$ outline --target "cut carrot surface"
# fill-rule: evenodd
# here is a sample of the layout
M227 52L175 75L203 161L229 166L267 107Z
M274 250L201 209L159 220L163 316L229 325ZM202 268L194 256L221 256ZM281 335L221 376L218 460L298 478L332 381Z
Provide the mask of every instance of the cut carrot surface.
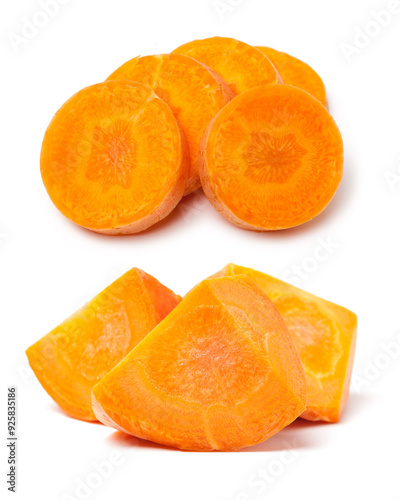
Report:
M54 204L64 215L77 224L97 232L108 234L119 234L134 233L145 229L167 216L180 200L184 192L188 170L188 157L186 141L169 106L148 87L139 83L124 81L110 81L84 88L66 102L55 115L45 134L41 155L41 171L44 184Z
M134 267L104 290L82 308L29 348L27 354L31 367L45 390L69 415L82 420L96 420L91 405L91 388L110 370L151 330L179 303L180 298L154 278Z
M200 187L200 180L198 174L198 159L201 140L207 126L210 121L223 106L232 98L233 94L228 85L221 77L212 70L194 59L178 54L162 54L135 58L127 62L115 71L107 80L131 80L145 84L152 88L158 96L168 104L180 124L187 139L190 157L190 167L185 191L185 195L192 192Z
M294 420L305 409L306 397L305 376L297 350L282 318L272 303L252 280L244 276L208 279L196 286L168 316L149 334L112 370L93 388L93 406L95 414L100 421L117 429L162 444L186 450L232 450L252 445L263 441Z
M342 178L343 162L343 147L341 135L334 121L324 106L307 92L288 85L270 85L250 90L238 96L225 106L210 123L202 142L199 170L204 192L215 208L231 222L243 228L261 231L290 228L305 223L320 213L327 205L335 193Z
M267 47L258 46L257 48L267 56L274 65L282 78L283 83L303 89L312 95L327 107L327 101L325 87L323 81L313 68L304 62L286 53Z
M55 115L44 136L40 161L42 178L50 198L63 215L80 226L102 234L115 235L139 233L167 217L183 197L202 187L211 204L227 219L241 228L257 231L269 231L291 228L309 221L325 209L333 197L342 178L343 162L343 146L340 132L327 110L324 84L316 72L305 63L289 55L267 47L255 47L232 38L213 37L185 43L171 53L133 58L114 71L105 82L83 89L66 102Z
M219 37L214 37L201 40L196 40L182 45L172 52L191 57L205 64L214 70L228 83L235 95L239 94L249 89L260 85L281 83L282 81L277 71L269 59L260 51L256 48L245 43L231 38Z
M221 271L213 276L228 276L245 275L252 279L266 294L273 302L282 316L293 338L300 355L306 375L307 385L307 410L301 415L303 419L337 422L340 418L347 400L355 350L356 340L357 318L355 314L347 309L318 297L277 279L250 268L229 264Z

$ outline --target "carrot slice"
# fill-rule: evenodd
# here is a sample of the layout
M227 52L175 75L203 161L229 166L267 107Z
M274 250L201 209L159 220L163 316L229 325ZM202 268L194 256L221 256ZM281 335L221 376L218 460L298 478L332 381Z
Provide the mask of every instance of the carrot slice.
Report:
M237 276L207 280L195 287L167 317L111 371L93 389L93 408L98 419L107 425L139 437L177 448L192 450L232 450L255 444L263 441L293 421L305 409L306 395L305 377L300 359L290 334L275 307L258 286L250 278Z
M239 94L249 89L260 85L282 83L280 76L270 60L260 51L256 48L245 43L231 38L219 37L214 37L201 40L196 40L185 44L177 48L173 52L191 57L205 64L217 72L228 84L235 95Z
M220 213L233 223L243 228L262 231L289 228L304 223L319 214L327 205L336 191L342 177L343 159L343 147L340 133L334 121L322 104L305 91L286 85L270 85L249 90L238 96L225 106L211 122L203 138L199 170L204 191L209 200Z
M91 388L112 368L154 327L177 305L181 299L154 278L135 267L104 290L82 308L29 348L26 352L31 366L40 382L49 395L71 416L83 420L96 420L91 405Z
M326 107L328 106L325 88L323 81L313 68L304 62L286 53L267 47L258 46L256 48L263 52L270 60L272 62L282 78L285 84L294 86L302 89L308 92L316 98Z
M221 77L212 70L194 59L178 54L166 54L134 58L120 67L107 80L133 80L147 85L153 89L157 95L169 105L185 134L189 148L190 164L188 178L184 195L189 194L201 186L198 172L198 159L201 140L206 128L210 121L223 106L232 98L233 94L228 85Z
M41 157L41 171L44 184L54 204L68 218L77 224L97 232L108 234L122 234L140 232L167 216L181 199L185 186L188 167L188 158L185 139L176 120L167 104L158 97L150 88L139 83L124 81L110 81L85 88L68 100L55 115L46 132L43 143Z
M252 279L269 297L282 315L298 349L306 375L307 387L307 409L300 417L308 420L334 422L338 422L344 409L348 396L356 343L357 318L354 313L338 305L311 294L282 281L250 268L229 264L221 271L213 276L226 276L245 275Z

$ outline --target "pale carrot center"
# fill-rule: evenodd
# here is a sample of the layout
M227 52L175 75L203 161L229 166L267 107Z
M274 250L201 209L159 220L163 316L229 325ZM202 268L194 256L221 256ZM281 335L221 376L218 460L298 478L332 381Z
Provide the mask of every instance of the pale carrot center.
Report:
M273 135L265 130L261 130L256 132L251 132L247 146L244 150L242 157L247 166L244 175L251 180L255 182L264 184L271 183L286 183L294 174L298 170L302 167L302 162L305 155L306 151L298 142L294 133L290 133L279 136Z
M132 172L136 163L136 151L135 144L131 136L129 125L125 120L121 120L114 123L108 128L96 126L94 130L91 151L88 157L86 173L87 179L109 187L117 184L126 189L130 186L132 179Z

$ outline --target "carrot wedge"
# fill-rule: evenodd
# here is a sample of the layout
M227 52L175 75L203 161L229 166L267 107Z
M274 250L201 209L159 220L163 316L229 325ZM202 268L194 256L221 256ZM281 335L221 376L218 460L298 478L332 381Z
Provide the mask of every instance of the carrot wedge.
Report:
M315 421L338 422L344 410L348 396L356 344L357 326L357 317L352 311L316 296L264 273L248 268L232 264L228 265L214 276L229 276L244 275L250 278L262 289L275 305L282 316L292 336L301 358L306 375L307 387L307 407L300 417L305 419Z
M64 411L74 418L90 421L96 420L91 405L91 388L126 355L154 327L179 303L180 298L154 278L143 271L133 268L110 285L79 310L34 344L27 349L28 360L33 370L44 389Z
M194 288L170 314L151 332L111 371L93 389L93 409L98 419L105 424L136 436L180 449L203 451L212 450L232 450L262 442L293 421L305 409L306 397L305 377L298 353L282 318L272 303L252 280L242 275L205 280Z

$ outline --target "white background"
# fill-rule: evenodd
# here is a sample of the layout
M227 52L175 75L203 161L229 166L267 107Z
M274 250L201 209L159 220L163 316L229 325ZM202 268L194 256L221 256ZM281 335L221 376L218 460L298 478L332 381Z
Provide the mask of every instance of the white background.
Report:
M0 9L1 33L0 281L1 365L6 372L2 378L2 472L6 456L6 384L19 386L19 471L18 496L22 499L55 499L76 498L77 481L93 480L94 462L109 461L111 452L121 453L121 464L97 487L87 493L87 498L226 500L287 499L298 496L309 500L351 498L399 500L399 391L400 359L383 354L391 342L399 342L400 183L388 183L388 174L400 174L400 14L394 15L376 36L364 40L365 46L346 61L341 43L352 44L357 28L363 29L373 18L372 10L386 9L390 0L285 0L221 0L229 10L219 16L212 0L66 1L57 14L16 52L8 34L21 34L24 16L31 20L41 9L37 0L2 1ZM302 227L269 235L243 231L227 223L198 195L189 198L166 220L145 233L126 237L100 236L75 226L55 210L42 185L39 169L39 155L43 133L55 110L78 89L106 78L116 67L134 56L171 51L183 42L215 35L231 36L255 45L269 45L288 52L308 62L320 73L326 84L331 111L342 132L345 145L345 175L336 197L323 214ZM309 269L301 282L302 288L354 310L359 315L359 336L354 372L357 378L341 423L336 425L314 424L299 420L263 444L236 453L190 453L171 450L132 438L125 438L105 426L75 421L62 414L29 371L24 350L131 266L138 266L180 294L229 262L253 267L281 278L291 272L294 265ZM336 246L323 262L312 260L320 240L330 239ZM1 472L1 496L6 489L5 474ZM265 472L267 479L256 478Z

